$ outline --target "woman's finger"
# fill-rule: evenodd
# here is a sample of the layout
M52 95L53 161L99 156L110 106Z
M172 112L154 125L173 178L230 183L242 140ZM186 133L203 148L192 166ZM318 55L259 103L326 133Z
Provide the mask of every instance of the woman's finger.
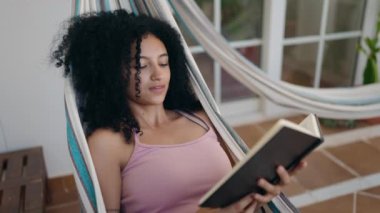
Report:
M254 213L258 204L258 202L253 202L243 211L246 213Z
M258 186L259 186L264 189L267 193L274 195L278 195L281 191L281 187L278 187L270 183L264 179L262 178L260 178L258 182Z
M290 183L290 176L289 174L283 166L279 166L277 169L277 174L279 175L280 179L280 184L282 185L286 185Z
M275 198L275 195L267 193L266 195L257 194L257 192L254 196L254 198L257 202L262 203L267 203L273 199L274 196Z

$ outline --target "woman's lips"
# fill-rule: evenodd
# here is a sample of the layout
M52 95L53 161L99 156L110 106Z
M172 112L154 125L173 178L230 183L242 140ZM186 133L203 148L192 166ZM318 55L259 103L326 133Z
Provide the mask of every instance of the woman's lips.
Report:
M165 88L165 85L159 85L155 86L149 87L149 90L154 93L159 93L157 94L164 92Z

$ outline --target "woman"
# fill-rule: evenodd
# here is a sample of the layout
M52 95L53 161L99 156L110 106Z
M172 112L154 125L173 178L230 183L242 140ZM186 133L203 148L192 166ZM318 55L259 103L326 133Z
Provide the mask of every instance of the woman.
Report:
M262 178L258 184L268 193L264 195L253 194L224 209L206 209L197 207L198 201L215 183L230 171L231 164L223 147L224 143L217 135L211 123L191 89L184 51L178 33L166 23L147 16L133 16L122 10L112 12L103 12L75 17L70 21L67 31L53 56L58 66L65 66L65 77L70 77L81 100L80 114L85 125L89 146L99 181L107 212L212 212L216 211L227 212L252 211L260 206L259 204L268 202L280 192L281 188L289 182L290 176L281 165L277 170L282 182L278 185L272 185Z

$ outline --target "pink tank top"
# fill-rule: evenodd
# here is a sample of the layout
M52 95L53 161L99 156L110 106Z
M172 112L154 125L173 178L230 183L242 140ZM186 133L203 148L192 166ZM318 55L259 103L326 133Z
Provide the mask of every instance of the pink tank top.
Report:
M200 198L218 181L231 170L231 166L228 157L218 142L217 137L212 128L207 126L200 118L181 112L179 113L209 130L204 135L197 139L180 144L170 145L151 145L140 143L138 134L134 134L135 140L135 148L127 165L122 172L122 197L121 204L122 212L135 213L152 213L159 212L192 213L197 210Z

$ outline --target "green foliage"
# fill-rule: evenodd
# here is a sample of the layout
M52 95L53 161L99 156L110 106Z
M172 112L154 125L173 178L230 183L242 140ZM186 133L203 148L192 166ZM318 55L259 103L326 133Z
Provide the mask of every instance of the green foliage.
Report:
M331 119L320 118L319 120L322 125L328 128L355 128L357 124L356 125L356 121L351 119L349 120Z
M378 81L378 63L376 54L380 52L380 48L378 46L379 39L380 33L380 13L377 20L376 28L376 32L375 36L371 38L369 37L365 38L364 43L366 47L365 49L360 43L358 46L358 50L363 53L367 56L367 60L363 76L363 84L367 84L374 83Z

